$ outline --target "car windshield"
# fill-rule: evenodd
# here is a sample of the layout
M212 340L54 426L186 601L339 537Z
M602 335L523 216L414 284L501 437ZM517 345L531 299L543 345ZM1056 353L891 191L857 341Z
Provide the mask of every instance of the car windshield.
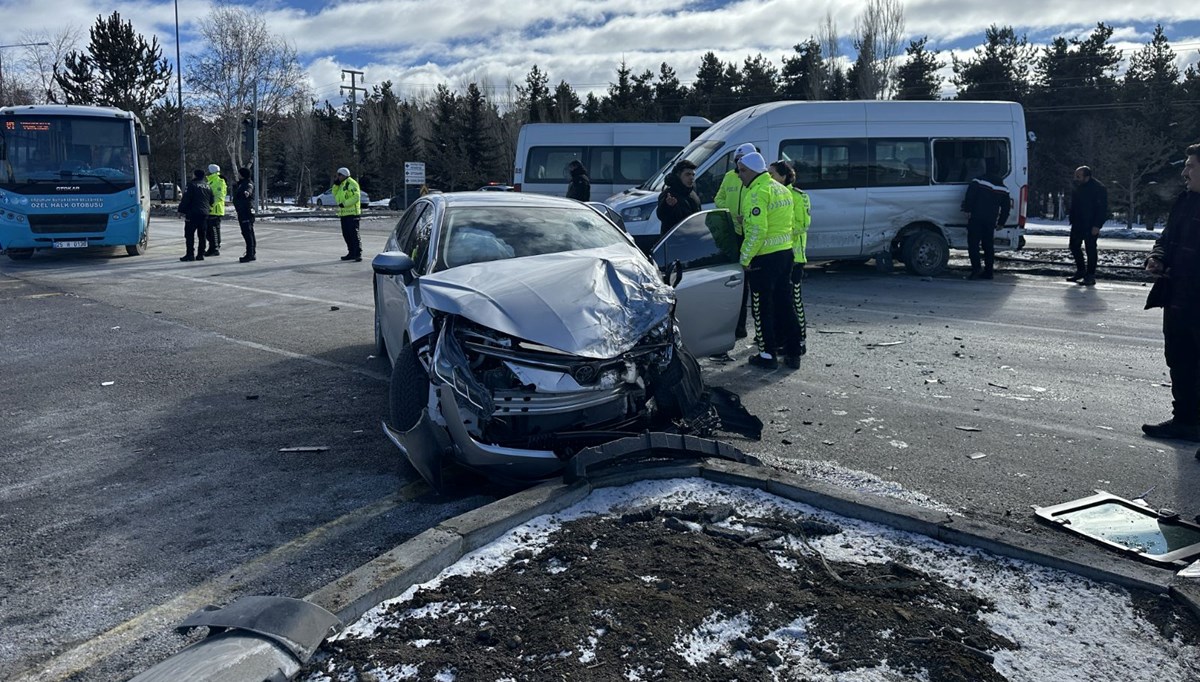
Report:
M619 230L595 212L581 205L580 207L485 207L481 206L448 208L444 217L439 270L472 263L604 247L620 243L629 243Z
M716 140L710 140L704 141L696 140L674 157L641 185L639 189L657 192L661 192L664 187L665 178L676 164L685 159L690 161L699 168L722 147L723 142Z

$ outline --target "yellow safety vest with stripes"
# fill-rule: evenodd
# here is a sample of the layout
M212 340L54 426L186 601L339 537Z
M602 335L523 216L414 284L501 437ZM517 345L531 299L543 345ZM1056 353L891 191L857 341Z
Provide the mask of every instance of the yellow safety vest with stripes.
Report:
M811 223L811 204L810 197L803 191L796 187L791 187L794 206L792 237L793 243L792 247L795 263L803 263L807 262L805 251L806 247L808 229Z
M740 257L741 264L746 268L754 257L792 249L792 233L794 218L794 202L791 190L778 183L768 173L764 172L754 178L748 186L742 201L742 229L744 236Z

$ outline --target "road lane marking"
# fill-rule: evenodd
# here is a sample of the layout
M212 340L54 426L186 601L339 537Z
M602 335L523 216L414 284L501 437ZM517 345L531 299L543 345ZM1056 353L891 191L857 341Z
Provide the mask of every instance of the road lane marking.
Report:
M400 491L378 501L350 512L228 572L164 603L151 608L39 666L41 671L24 678L30 682L57 682L84 671L110 656L152 635L173 627L195 611L207 605L227 603L249 584L253 584L268 574L284 567L298 555L324 540L336 530L366 522L430 491L425 481L419 480L405 485ZM134 675L137 671L126 671Z
M295 299L318 303L356 309L373 311L375 306L358 304L287 293L266 289L216 281L209 277L197 277L167 273L163 276L184 280L194 283L224 287L254 293Z

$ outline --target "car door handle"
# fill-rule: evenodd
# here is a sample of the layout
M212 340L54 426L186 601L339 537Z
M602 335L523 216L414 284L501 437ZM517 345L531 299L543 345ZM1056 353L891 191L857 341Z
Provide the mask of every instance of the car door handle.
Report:
M742 280L743 279L741 275L731 275L724 283L726 287L732 288L737 286L741 286Z

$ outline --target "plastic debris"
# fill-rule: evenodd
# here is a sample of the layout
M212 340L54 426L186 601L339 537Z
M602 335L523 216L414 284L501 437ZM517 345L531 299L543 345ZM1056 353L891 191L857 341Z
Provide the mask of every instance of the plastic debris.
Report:
M987 454L980 452L976 452L968 455L969 458L973 460L981 459L987 456Z
M882 347L900 345L905 343L905 341L890 341L886 342L875 342L867 344L868 347Z
M328 450L329 446L300 446L298 447L290 447L280 448L277 452L284 453L309 453L324 452Z
M1008 386L992 382L988 382L988 386L990 386L1006 390L1008 390Z
M105 382L101 382L101 386L111 386L115 384L115 381L103 381Z
M978 427L966 425L956 425L955 428L959 430L971 432L979 432L983 430Z

